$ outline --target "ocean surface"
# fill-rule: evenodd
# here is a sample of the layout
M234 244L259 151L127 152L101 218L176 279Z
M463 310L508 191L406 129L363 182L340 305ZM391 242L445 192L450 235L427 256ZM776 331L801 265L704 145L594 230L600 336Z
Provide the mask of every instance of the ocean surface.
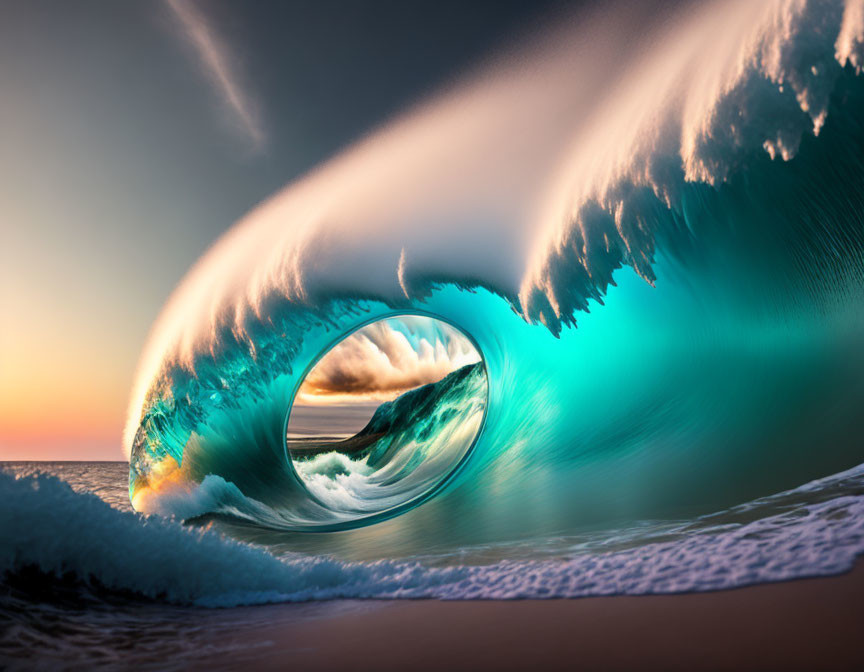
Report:
M128 502L128 464L124 462L3 463L0 482L4 506L0 511L0 561L3 573L0 607L0 660L11 669L89 669L122 665L183 670L204 652L253 659L257 651L242 647L242 635L273 619L275 608L282 620L327 618L347 610L375 611L375 600L411 598L476 599L550 598L713 590L795 578L834 574L849 570L864 549L864 466L691 520L645 520L627 527L587 530L579 534L526 538L507 543L430 548L394 560L384 545L379 556L367 549L363 561L335 545L326 553L303 551L304 547L335 534L299 535L214 519L188 524L134 513Z

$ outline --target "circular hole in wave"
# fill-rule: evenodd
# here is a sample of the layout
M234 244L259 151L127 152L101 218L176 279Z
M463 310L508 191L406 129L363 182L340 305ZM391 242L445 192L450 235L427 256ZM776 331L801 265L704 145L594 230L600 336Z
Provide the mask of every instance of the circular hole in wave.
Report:
M357 521L371 522L396 515L424 501L441 487L465 460L483 428L488 400L488 382L485 363L476 343L462 331L444 320L424 315L404 314L380 319L354 330L314 360L296 391L286 422L286 451L295 472L312 499L330 512L330 520L321 520L320 525L331 528Z

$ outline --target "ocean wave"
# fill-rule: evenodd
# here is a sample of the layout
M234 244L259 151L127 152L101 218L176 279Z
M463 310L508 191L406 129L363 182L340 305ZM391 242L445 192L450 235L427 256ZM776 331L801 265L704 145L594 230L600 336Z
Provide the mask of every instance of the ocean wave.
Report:
M687 214L682 192L688 182L719 186L761 156L790 160L796 155L803 137L821 132L843 68L858 73L864 54L864 25L860 0L767 1L727 0L680 12L656 25L640 14L630 20L620 8L566 22L567 27L483 72L366 139L269 200L242 220L198 263L166 306L144 355L126 435L126 450L131 449L144 397L165 362L192 366L196 355L218 348L224 336L248 337L249 321L265 318L274 296L325 310L327 300L336 297L372 298L402 305L440 283L488 288L508 298L529 319L549 318L551 329L603 294L613 270L625 262L650 281L658 228ZM545 149L539 157L522 146L533 142ZM543 182L527 179L526 173L542 175ZM555 309L548 316L540 299Z
M142 357L125 433L133 503L146 510L190 516L227 513L265 526L294 531L328 519L286 454L284 422L307 367L344 335L375 320L416 312L442 318L472 337L486 364L489 388L485 425L461 471L424 504L425 513L402 509L401 521L381 523L378 540L361 532L346 535L360 547L384 545L395 553L421 543L450 546L654 518L698 516L789 488L862 462L858 417L864 398L864 359L857 344L864 338L864 153L861 1L703 3L657 19L608 8L578 19L380 130L260 206L224 236L193 269L166 306Z
M850 569L864 549L864 468L858 468L690 525L681 523L675 540L652 542L650 535L626 550L571 553L569 557L537 561L502 561L485 565L430 566L416 561L347 562L325 557L290 556L279 560L265 550L227 539L211 530L195 530L170 521L115 510L93 495L76 493L66 484L51 476L16 477L0 472L0 492L7 504L0 513L0 571L4 584L13 581L20 590L22 575L41 582L40 574L99 591L181 604L220 607L273 602L352 598L396 599L405 598L484 599L550 598L711 590L786 579L835 573Z

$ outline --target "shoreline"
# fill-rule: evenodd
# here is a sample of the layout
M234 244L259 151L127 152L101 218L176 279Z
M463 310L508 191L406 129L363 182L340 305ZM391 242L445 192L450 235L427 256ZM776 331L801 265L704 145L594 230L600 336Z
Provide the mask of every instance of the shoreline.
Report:
M298 620L292 612L301 605L255 607L260 628L238 634L237 645L252 647L238 657L199 659L193 669L226 669L246 666L256 670L411 670L682 670L864 670L864 561L859 560L851 571L836 576L799 579L710 592L661 595L593 597L573 599L494 601L399 600L379 602L342 601L348 607L331 616Z

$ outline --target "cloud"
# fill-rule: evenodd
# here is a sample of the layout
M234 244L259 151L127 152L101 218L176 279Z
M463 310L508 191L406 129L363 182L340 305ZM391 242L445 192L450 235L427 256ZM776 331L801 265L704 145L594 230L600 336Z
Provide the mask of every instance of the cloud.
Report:
M219 40L212 27L191 0L164 0L178 21L185 37L194 48L206 73L231 116L233 122L239 131L248 138L254 151L259 151L263 146L266 137L257 111L258 107L251 95L245 90L231 65L236 60L225 44Z
M439 380L451 372L467 364L479 361L479 354L470 341L449 325L422 317L404 317L374 323L357 331L330 350L309 373L298 394L298 404L342 403L365 400L388 400L410 389Z

